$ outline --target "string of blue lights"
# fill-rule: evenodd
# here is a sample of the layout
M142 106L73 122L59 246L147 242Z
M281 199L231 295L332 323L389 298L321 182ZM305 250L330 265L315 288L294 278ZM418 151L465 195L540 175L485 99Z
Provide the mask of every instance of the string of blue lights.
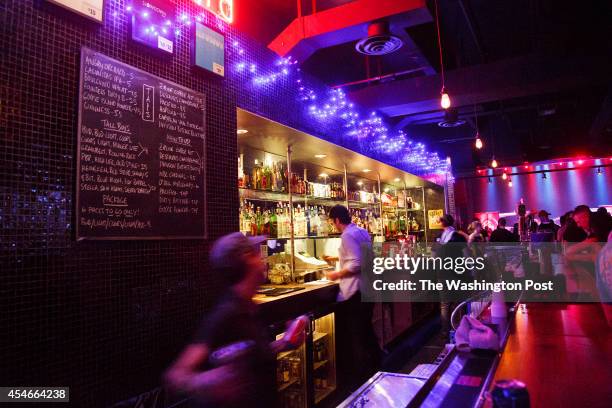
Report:
M289 83L296 87L300 102L304 104L307 114L314 120L332 125L343 132L342 136L354 139L388 163L437 183L452 176L452 168L449 160L439 157L438 153L429 151L424 144L413 140L401 130L392 130L386 125L384 117L374 111L364 115L356 105L349 101L343 89L329 89L317 92L307 85L296 60L291 57L279 58L273 66L259 67L250 57L239 41L235 40L231 44L237 60L233 68L237 78L243 81L245 86L252 86L255 92L268 92L270 86L285 86ZM167 20L158 26L154 24L146 27L145 31L153 37L172 29L176 38L184 34L194 22L212 22L204 9L194 15L185 12L178 14L175 21ZM147 10L137 10L132 4L127 4L124 11L128 14L139 13L141 17L146 18ZM214 21L217 29L225 33L227 24L223 19L215 16ZM117 18L117 11L112 14Z

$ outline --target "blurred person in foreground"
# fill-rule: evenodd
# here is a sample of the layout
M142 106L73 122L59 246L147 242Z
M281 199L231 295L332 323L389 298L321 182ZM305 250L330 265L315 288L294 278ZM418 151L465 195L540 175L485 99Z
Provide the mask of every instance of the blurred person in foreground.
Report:
M280 340L269 342L265 326L260 323L256 304L251 300L259 286L265 281L265 266L259 251L259 245L266 239L262 237L247 238L240 231L222 237L214 243L210 253L211 272L223 280L227 288L211 312L206 316L192 341L182 352L165 374L165 382L170 390L192 398L196 407L276 407L276 353L298 347L304 340L304 331L288 333Z

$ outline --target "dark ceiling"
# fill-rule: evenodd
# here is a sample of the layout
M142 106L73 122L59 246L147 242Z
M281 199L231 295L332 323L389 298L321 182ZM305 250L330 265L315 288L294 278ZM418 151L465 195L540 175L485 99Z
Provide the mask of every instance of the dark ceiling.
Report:
M391 123L430 148L452 157L455 170L466 171L488 163L492 155L503 165L582 155L602 156L612 154L612 46L611 1L573 2L562 0L439 0L441 27L448 87L458 118L466 124L451 128L439 127L445 113L438 105L440 82L438 52L433 19L416 25L407 23L398 34L406 44L398 52L380 57L366 57L355 51L355 41L319 47L302 65L303 69L331 86L342 85L352 99L368 108L379 110L388 116ZM237 0L236 26L267 45L297 17L297 0ZM302 14L310 15L315 3L317 12L351 3L351 0L302 0ZM476 151L473 146L476 122L485 143L483 151ZM433 1L427 1L429 16L433 16ZM361 81L378 76L386 76L385 80Z

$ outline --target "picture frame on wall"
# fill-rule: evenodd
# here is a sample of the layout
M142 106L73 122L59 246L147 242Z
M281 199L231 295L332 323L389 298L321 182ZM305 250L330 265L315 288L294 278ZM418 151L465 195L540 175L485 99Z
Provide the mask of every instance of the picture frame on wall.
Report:
M191 53L192 65L196 68L209 72L221 78L225 78L225 35L214 30L199 22L196 22L193 27Z
M67 10L71 11L97 23L103 24L105 0L45 0L48 2L59 6Z
M132 13L131 22L131 37L133 41L165 54L173 55L175 51L175 32L172 26L176 15L173 4L164 0L136 0L135 5L140 12Z

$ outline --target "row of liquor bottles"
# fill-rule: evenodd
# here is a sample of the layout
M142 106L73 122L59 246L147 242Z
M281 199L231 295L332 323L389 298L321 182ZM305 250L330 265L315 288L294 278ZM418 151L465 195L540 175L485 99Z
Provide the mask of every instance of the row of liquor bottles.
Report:
M402 214L398 216L383 215L384 235L388 238L392 238L398 235L404 235L412 233L421 231L421 226L417 220L415 215L409 213L407 217Z
M240 230L246 235L264 235L274 238L288 238L291 234L291 215L289 204L280 202L271 207L261 207L247 200L241 200L240 215ZM396 235L419 231L421 227L414 214L395 216L385 213L381 216L375 211L359 209L350 210L353 223L365 229L374 236L383 233L388 238L396 237ZM324 206L311 206L303 207L298 203L294 208L293 214L294 218L294 236L301 237L312 236L325 237L338 232L329 220Z
M290 181L292 185L292 191L297 191L297 187L299 183L296 174L289 175L286 165L282 162L273 162L269 165L261 163L256 159L254 165L249 173L244 173L243 155L238 157L238 187L260 190L280 192L287 192Z
M291 234L291 213L288 203L279 203L270 208L263 208L247 200L242 200L240 211L240 230L246 235L266 235L272 238L288 238ZM335 227L330 223L324 207L320 206L308 206L303 208L299 203L294 209L293 213L294 219L294 236L304 237L307 236L327 236L335 232Z
M242 157L240 157L239 162L238 187L250 189L286 193L290 184L291 190L294 194L307 195L314 197L328 198L342 200L346 198L342 183L337 182L323 183L309 182L299 175L293 172L289 175L286 165L282 162L272 162L269 164L260 163L257 159L250 172L245 172Z

